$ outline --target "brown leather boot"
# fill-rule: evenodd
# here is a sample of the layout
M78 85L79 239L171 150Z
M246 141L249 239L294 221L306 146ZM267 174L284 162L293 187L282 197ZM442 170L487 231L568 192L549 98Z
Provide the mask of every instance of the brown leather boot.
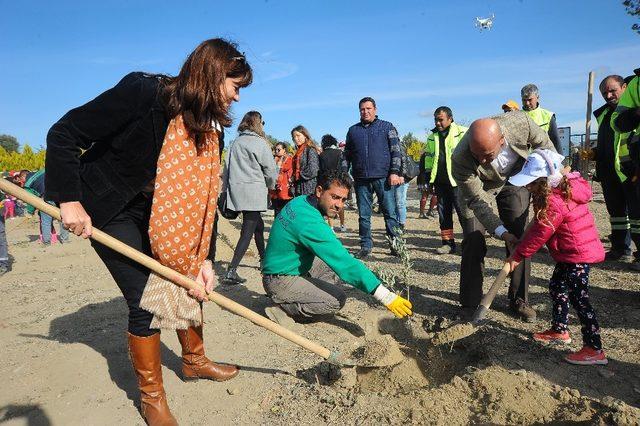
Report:
M535 322L537 317L536 311L532 308L521 298L519 298L510 301L510 308L514 315L519 317L526 322Z
M226 381L238 375L240 369L236 366L223 364L218 364L211 361L204 355L204 347L202 333L202 326L198 327L190 327L186 330L177 330L178 338L182 347L182 357L183 361L182 365L183 377L184 380L195 380L200 378L218 381Z
M178 424L176 420L171 413L167 403L166 396L163 386L160 359L160 332L148 337L139 337L128 333L128 340L129 354L138 382L139 387L141 394L141 413L147 424L151 426L177 426Z

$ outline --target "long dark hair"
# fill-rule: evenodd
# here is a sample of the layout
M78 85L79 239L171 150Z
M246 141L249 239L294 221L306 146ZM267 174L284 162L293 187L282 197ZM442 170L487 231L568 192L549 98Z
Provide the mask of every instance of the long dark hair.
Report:
M257 111L248 111L244 116L238 126L238 132L249 131L253 132L264 138L265 134L263 126L263 122L261 113Z
M189 131L194 134L197 144L201 143L204 134L213 130L213 122L218 122L221 126L229 127L232 122L224 95L221 90L226 78L241 78L239 87L246 87L252 83L253 76L251 68L243 54L239 52L235 43L219 38L204 41L189 55L182 67L178 76L167 79L163 90L163 97L167 106L168 114L172 118L182 113L185 125Z

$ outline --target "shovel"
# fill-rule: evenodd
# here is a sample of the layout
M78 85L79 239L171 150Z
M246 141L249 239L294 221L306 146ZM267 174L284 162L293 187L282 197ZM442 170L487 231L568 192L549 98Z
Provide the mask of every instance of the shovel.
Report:
M510 267L509 263L505 263L502 269L487 293L483 297L480 304L474 313L470 322L462 323L454 325L445 330L440 332L435 335L431 342L436 346L457 341L474 333L483 321L494 299L500 288L510 271Z
M341 366L365 366L357 361L351 361L342 356L339 352L330 350L293 332L226 297L214 292L207 294L208 300L233 313L240 316L317 355L329 362ZM91 237L94 240L125 256L180 286L188 290L193 289L203 290L203 286L191 279L163 265L154 259L138 251L103 232L94 228ZM17 198L33 206L37 209L61 221L60 210L14 184L0 178L0 190ZM375 363L374 367L380 367L379 363Z

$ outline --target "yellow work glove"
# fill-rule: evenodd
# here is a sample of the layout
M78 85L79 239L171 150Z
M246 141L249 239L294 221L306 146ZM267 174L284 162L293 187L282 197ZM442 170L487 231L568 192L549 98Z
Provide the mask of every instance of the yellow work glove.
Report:
M412 305L409 301L398 295L392 292L382 285L379 285L373 294L374 298L384 305L398 318L403 318L408 315L412 315Z
M396 295L395 299L391 303L385 306L397 317L400 318L404 318L405 316L412 315L412 303L400 296Z

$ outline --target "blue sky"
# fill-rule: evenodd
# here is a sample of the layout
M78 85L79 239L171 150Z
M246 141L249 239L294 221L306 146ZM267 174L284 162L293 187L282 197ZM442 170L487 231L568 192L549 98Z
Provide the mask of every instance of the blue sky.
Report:
M349 126L358 121L357 101L367 95L377 99L379 117L394 123L401 134L412 132L422 140L433 125L431 112L440 105L450 105L458 122L467 123L478 117L500 112L500 105L510 97L519 101L519 88L530 81L540 86L542 106L556 112L559 125L571 125L573 133L584 133L588 71L596 70L596 84L608 73L627 75L640 65L640 37L629 28L635 22L618 0L569 0L367 1L262 1L191 1L173 2L137 0L119 1L0 1L0 132L15 135L21 143L44 147L47 130L64 112L89 100L116 83L126 73L136 70L176 74L188 53L203 39L220 36L236 40L256 71L254 84L241 92L241 101L234 106L235 125L245 112L254 109L263 112L267 132L280 139L290 140L289 130L300 123L307 126L316 140L328 132L343 140ZM474 18L495 13L493 30L480 32L474 25ZM594 108L602 104L600 95L595 93ZM236 134L232 127L228 140Z

